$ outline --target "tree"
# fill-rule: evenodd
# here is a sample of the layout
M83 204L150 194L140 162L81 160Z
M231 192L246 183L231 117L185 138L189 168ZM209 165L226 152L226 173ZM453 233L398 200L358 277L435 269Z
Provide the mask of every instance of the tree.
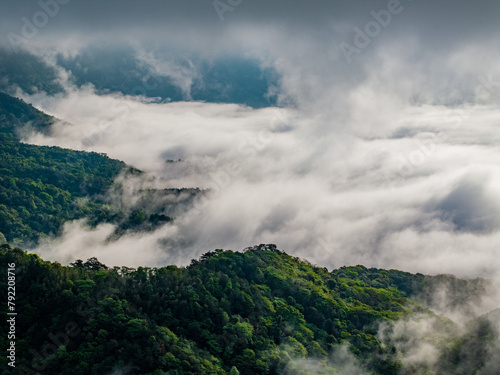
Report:
M91 257L93 258L90 258L83 264L84 268L89 269L87 270L95 271L104 270L108 269L108 267L102 263L98 261L99 260L95 257Z
M78 259L74 262L70 263L70 267L71 266L75 268L84 268L84 264L82 260L80 259Z
M0 245L6 244L7 242L5 236L4 237L3 233L0 232Z

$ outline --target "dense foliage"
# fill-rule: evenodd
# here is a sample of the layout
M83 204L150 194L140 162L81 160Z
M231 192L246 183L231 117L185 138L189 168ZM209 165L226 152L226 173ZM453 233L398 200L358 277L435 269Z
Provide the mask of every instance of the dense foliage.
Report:
M56 147L38 147L5 140L0 146L0 231L9 241L23 243L35 243L41 235L57 234L64 222L89 216L104 219L110 210L96 199L88 199L85 197L95 197L105 192L112 183L114 178L124 166L124 164L95 153L88 153L66 150Z
M179 189L147 190L137 193L138 200L137 205L126 205L119 201L122 193L119 184L115 184L115 179L121 172L130 176L142 174L141 172L103 154L70 150L57 147L50 147L25 144L19 141L19 134L28 131L48 132L55 119L43 113L21 100L0 93L0 239L5 237L8 242L28 246L36 244L40 237L58 234L65 221L86 218L92 226L102 222L112 222L118 224L117 235L127 230L151 230L172 220L171 215L176 214L179 208L189 205L198 193L199 189ZM113 187L113 201L105 194Z
M16 263L18 292L16 308L19 313L17 330L22 333L18 340L19 364L39 371L44 374L105 374L114 369L129 369L131 373L162 373L223 374L235 367L243 374L278 374L286 368L293 372L293 360L312 356L327 368L327 354L335 344L348 341L355 353L370 361L372 369L378 373L395 373L399 365L383 352L375 336L377 321L395 319L409 312L404 306L409 302L401 291L389 286L385 289L372 286L376 281L366 283L357 277L358 267L331 273L280 252L273 245L256 247L243 253L218 250L206 254L186 268L107 268L95 259L75 262L72 268L42 261L39 257L4 245L0 254L2 264ZM380 273L381 282L390 285L390 278ZM56 347L51 345L51 338L56 338ZM69 322L72 332L66 332Z
M39 92L46 92L49 94L53 94L63 91L62 86L57 83L57 74L55 69L47 65L40 59L28 52L21 50L16 52L10 51L4 48L0 47L0 90L7 92L14 92L17 87L29 94L33 94Z
M107 267L94 258L84 261L78 260L69 267L44 261L36 255L2 245L0 252L1 264L15 263L17 288L17 366L25 373L58 374L108 374L112 372L132 374L213 374L239 373L244 374L310 374L300 363L307 360L313 361L319 373L342 375L341 366L328 355L340 345L346 345L368 374L408 374L425 372L406 370L395 348L382 345L376 335L378 325L419 312L432 315L407 297L411 289L420 287L427 277L396 271L387 271L362 267L345 267L329 272L278 250L274 245L259 245L242 252L216 250L205 254L188 267L143 268ZM477 334L467 336L465 340L454 340L448 348L441 374L454 374L457 367L453 364L463 364L461 355L473 343L476 351L485 350L484 337L492 332L487 323L479 319ZM480 359L468 355L469 367L459 373L470 374L488 356L485 351ZM6 337L2 336L2 346L6 345ZM0 287L6 287L4 277Z
M56 119L38 110L31 105L21 100L0 92L0 136L2 139L2 143L7 140L19 140L20 133L31 130L35 130L41 132L47 132L50 127L56 120Z
M123 162L111 159L102 154L81 152L59 148L30 145L19 142L17 133L25 129L26 124L38 131L47 131L54 121L52 117L46 115L20 100L0 93L0 177L0 230L9 242L30 244L37 241L41 235L57 234L63 222L88 216L100 218L109 211L96 199L87 199L104 194L112 184L115 177L127 166Z

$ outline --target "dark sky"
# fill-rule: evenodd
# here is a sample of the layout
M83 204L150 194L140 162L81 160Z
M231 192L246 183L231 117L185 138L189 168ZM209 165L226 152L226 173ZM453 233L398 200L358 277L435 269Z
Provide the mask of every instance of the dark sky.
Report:
M390 1L290 1L232 0L233 6L225 0L218 3L210 0L178 0L132 1L128 0L98 1L70 0L66 5L50 0L44 2L50 10L47 25L40 27L36 38L51 38L54 43L60 38L76 35L92 38L108 38L112 40L138 39L145 43L150 42L160 43L189 37L219 46L233 34L260 28L280 28L293 35L297 33L309 33L318 37L328 37L335 38L348 36L354 26L361 27L371 19L370 12L389 8ZM420 37L427 48L448 48L450 44L463 42L472 38L489 39L499 34L500 16L500 2L492 0L478 1L443 1L401 0L400 5L404 10L395 16L390 27L395 35L411 33ZM38 1L13 1L3 0L1 4L1 23L0 30L4 44L9 31L22 36L23 16L32 21L43 8ZM226 9L221 20L214 4L221 9ZM44 23L43 17L38 14L39 25Z

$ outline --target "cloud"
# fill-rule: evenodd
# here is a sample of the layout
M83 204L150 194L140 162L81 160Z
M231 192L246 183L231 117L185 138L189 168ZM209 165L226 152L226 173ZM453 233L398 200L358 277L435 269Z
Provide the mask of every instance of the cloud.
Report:
M52 97L42 93L24 98L43 110L72 124L56 124L51 135L32 134L28 142L104 152L157 176L155 187L197 187L211 189L211 195L200 199L194 208L179 214L171 228L151 235L166 255L156 259L160 262L189 263L190 258L213 248L241 249L256 243L275 243L282 249L328 267L356 264L428 273L449 272L464 276L493 276L498 273L499 207L496 191L500 188L498 133L500 85L497 2L488 0L480 7L463 0L450 5L428 1L317 2L314 7L298 1L280 2L244 1L221 21L211 2L149 2L109 1L95 12L96 2L68 2L35 36L22 45L57 66L57 53L70 56L104 46L128 46L139 60L155 74L173 77L188 98L193 79L199 78L195 66L175 63L195 59L258 58L263 67L273 67L281 77L276 91L282 108L253 109L239 105L195 102L166 103L155 99L112 93L98 95L91 84L76 89L71 83L71 72L56 67L67 92ZM38 2L2 3L9 20L0 27L1 34L21 32L23 16L29 19L39 10ZM341 43L347 43L358 50L347 59ZM377 21L391 6L393 10L387 23ZM367 35L366 47L355 42L365 38L357 30ZM178 255L179 246L184 250L184 258Z
M162 256L162 252L160 248L157 244L159 233L147 235L124 236L117 241L109 241L110 236L113 234L115 227L110 224L102 224L94 229L87 228L83 220L77 220L64 225L63 233L60 237L43 241L37 249L37 253L48 259L53 259L66 264L72 262L77 259L81 259L85 260L98 254L100 261L109 266L117 265L124 266L136 266L137 264L154 265Z
M355 356L350 350L347 344L341 344L334 347L326 360L322 360L307 358L292 358L282 372L283 375L290 374L332 374L353 375L367 375L369 372L360 359Z
M96 256L106 265L146 266L185 265L204 252L218 248L239 250L258 243L274 243L289 253L330 268L354 264L429 274L452 273L465 278L499 278L500 210L500 143L498 102L500 98L499 1L483 1L480 6L469 1L442 2L428 1L316 1L314 5L301 1L244 1L220 18L210 1L122 1L69 1L32 36L23 35L24 16L30 23L40 8L38 1L1 2L0 44L12 49L7 33L16 33L23 38L19 46L36 54L55 67L66 92L56 95L18 93L42 110L65 121L55 125L51 134L26 135L25 142L103 152L145 171L152 177L139 180L121 176L126 197L108 196L132 204L140 199L136 191L145 188L197 187L211 191L187 206L156 198L154 204L172 207L175 220L149 233L128 233L116 240L109 240L115 228L107 223L91 229L82 221L66 223L61 237L48 239L34 251L49 259L67 263ZM195 61L210 61L236 57L254 59L279 73L278 86L273 88L281 108L252 109L241 105L194 102L175 102L111 92L98 94L91 83L78 88L72 84L71 72L58 66L57 54L72 58L95 50L121 47L155 76L169 77L188 100L193 82L201 79ZM419 315L381 326L378 337L383 344L395 346L405 365L439 372L441 353L453 339L467 339L470 320L499 307L498 282L492 281L485 290L467 291L457 308L454 285L444 282L419 300L439 316ZM331 364L346 374L365 374L365 369L343 345L334 352ZM488 315L497 337L482 349L485 359L480 374L498 373L494 355L498 350L498 316ZM307 360L295 360L293 369L311 373L322 371L325 364ZM473 340L465 341L461 354L466 363L478 347Z
M157 176L153 187L196 187L212 190L208 197L201 198L193 208L179 215L171 228L152 235L152 252L158 264L171 263L188 264L191 258L213 248L231 248L237 250L256 243L275 243L284 250L328 267L362 263L366 265L428 273L450 272L465 276L493 276L498 270L497 256L500 234L495 221L495 192L499 186L499 153L495 145L497 114L494 107L470 106L455 110L442 106L431 106L391 108L385 128L373 139L333 128L329 133L317 123L318 119L296 109L270 108L256 110L236 105L192 102L158 103L116 94L97 95L89 88L70 89L68 95L52 97L41 95L26 98L42 109L72 123L55 125L51 135L34 134L28 142L104 152ZM357 122L352 124L359 134L370 125ZM393 134L401 128L408 129L404 135L394 138ZM86 142L88 134L97 134L93 142ZM166 159L183 160L167 164ZM165 254L157 257L161 245ZM179 258L180 247L184 255Z
M141 65L142 64L149 68L153 76L158 77L169 77L175 85L180 88L186 100L191 99L191 88L195 79L200 79L200 73L191 61L187 60L182 65L181 63L166 59L159 59L151 52L138 51L140 52L135 56Z
M209 58L231 55L257 57L274 66L283 74L282 100L295 102L312 110L331 108L333 102L346 105L345 109L352 112L347 98L353 90L368 94L363 83L369 78L375 86L372 95L388 95L385 103L411 98L418 103L431 101L456 104L468 98L488 96L490 87L479 95L474 92L479 78L487 82L490 74L498 82L498 4L493 0L483 1L481 8L466 1L456 1L452 7L445 3L377 0L369 2L317 1L313 7L300 1L261 1L243 2L226 14L225 21L221 23L212 2L186 1L150 1L146 4L129 0L100 2L92 1L60 4L55 15L48 15L46 25L35 28L37 32L30 38L22 36L26 20L32 23L35 15L46 11L35 1L2 3L4 18L0 28L1 43L11 49L8 33L14 33L25 39L21 46L42 54L55 51L72 56L90 46L133 46L156 67L182 77L182 82L192 73L189 67L171 66L173 58L197 56ZM343 42L358 50L349 62L341 48ZM388 12L388 8L401 10L391 15L387 25L376 15ZM372 25L381 30L359 37ZM335 106L337 115L341 107Z
M445 220L449 220L454 224L457 231L461 231L477 233L491 233L500 230L500 206L491 191L491 195L485 192L484 181L487 181L487 176L476 175L474 176L467 176L440 202L436 206L440 216Z
M450 325L446 321L437 317L426 314L423 314L401 319L393 323L383 323L380 327L378 335L378 339L385 347L394 348L405 367L434 370L439 363L440 358L439 356L441 347L453 336Z
M385 322L380 325L377 337L385 350L390 350L401 363L406 371L420 373L430 373L448 374L467 373L473 370L479 374L493 374L498 372L499 368L497 357L500 346L500 319L499 310L497 309L481 316L470 315L464 324L459 324L442 317L427 313L414 314L393 322Z

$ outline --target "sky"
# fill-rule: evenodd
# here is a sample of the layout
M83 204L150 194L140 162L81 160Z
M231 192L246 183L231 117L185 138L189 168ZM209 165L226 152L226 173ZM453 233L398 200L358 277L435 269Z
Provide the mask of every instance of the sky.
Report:
M5 48L29 50L57 68L66 93L57 95L17 93L36 107L67 122L55 126L51 136L33 134L26 138L28 142L104 152L156 176L154 182L124 180L132 186L201 187L212 191L173 223L147 235L130 235L111 243L105 240L114 228L106 224L89 231L81 221L67 224L63 236L49 241L36 250L50 259L66 262L95 255L106 264L145 265L188 264L191 259L215 248L239 250L258 243L275 243L282 250L328 268L357 264L431 274L452 273L465 277L498 276L500 243L500 47L500 4L496 1L249 1L106 1L4 1L0 3L0 44ZM57 65L55 55L78 56L85 48L131 46L137 60L150 66L157 75L170 76L184 90L188 90L196 71L176 66L175 57L212 59L234 56L257 59L263 68L273 67L279 75L277 107L254 109L242 105L199 102L168 103L116 93L100 94L91 85L75 87L70 72ZM165 159L184 160L179 163L164 163Z

